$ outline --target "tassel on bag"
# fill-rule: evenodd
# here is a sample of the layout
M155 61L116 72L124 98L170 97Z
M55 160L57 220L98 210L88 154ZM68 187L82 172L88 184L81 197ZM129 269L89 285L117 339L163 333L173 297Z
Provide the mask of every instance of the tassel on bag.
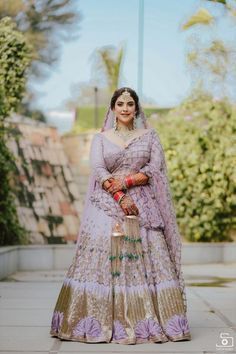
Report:
M118 223L115 224L112 231L111 244L111 254L110 258L112 265L112 276L119 276L121 271L121 263L124 256L130 260L135 260L139 259L142 255L142 251L139 221L138 217L134 215L125 216L125 218L123 226Z
M120 224L118 223L116 223L114 227L113 226L111 241L111 254L110 258L112 265L112 276L119 276L120 274L120 264L122 259L121 256L121 251L122 243L124 236L124 232Z

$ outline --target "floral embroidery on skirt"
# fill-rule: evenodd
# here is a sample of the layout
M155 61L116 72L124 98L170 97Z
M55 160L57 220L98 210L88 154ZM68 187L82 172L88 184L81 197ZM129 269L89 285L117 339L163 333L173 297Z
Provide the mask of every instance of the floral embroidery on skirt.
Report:
M73 260L62 286L53 314L51 326L51 335L62 339L92 343L101 342L111 342L125 344L174 341L191 339L190 331L180 288L173 264L170 259L162 229L154 230L141 227L140 231L143 252L142 257L123 257L120 261L120 276L112 276L111 255L111 231L115 221L91 203L90 208L90 217L83 228Z

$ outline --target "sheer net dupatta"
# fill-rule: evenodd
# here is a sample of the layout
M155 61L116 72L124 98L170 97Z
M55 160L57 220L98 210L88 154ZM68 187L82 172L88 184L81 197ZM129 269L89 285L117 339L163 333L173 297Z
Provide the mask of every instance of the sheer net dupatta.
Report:
M112 277L120 276L121 272L121 263L124 258L131 260L136 260L142 257L142 251L139 221L138 217L134 215L129 215L125 217L123 224L118 223L116 222L112 230L111 241L111 257L110 255Z
M176 274L178 278L179 284L182 294L185 311L187 311L187 303L185 285L184 279L181 267L181 257L182 245L181 236L178 228L175 210L171 192L170 184L168 176L168 172L163 148L157 132L154 132L152 136L151 147L151 156L149 162L139 171L146 174L149 178L149 182L152 189L154 198L157 200L159 208L164 224L164 235L167 245L171 261L172 261L175 267Z

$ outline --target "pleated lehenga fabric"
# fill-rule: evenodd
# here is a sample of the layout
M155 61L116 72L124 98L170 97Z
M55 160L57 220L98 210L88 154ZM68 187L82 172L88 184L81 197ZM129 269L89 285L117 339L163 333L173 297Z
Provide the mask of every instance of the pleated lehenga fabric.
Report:
M75 256L72 264L68 271L57 302L53 316L51 334L66 339L85 342L114 342L127 344L148 342L163 342L169 340L190 339L188 323L184 311L183 302L173 266L170 260L166 243L161 230L155 231L141 228L143 258L134 259L125 256L121 261L120 276L112 276L111 245L111 233L106 231L112 229L112 221L110 217L104 222L104 215L99 216L95 207L91 206L91 216L96 214L103 222L100 226L100 233L92 231L98 228L97 222L91 223L91 228L92 234L83 233ZM124 255L127 249L122 247Z
M112 233L117 222L123 225L124 217L119 208L106 192L98 189L91 199L84 214L74 257L66 275L53 312L50 335L63 339L90 343L111 342L123 344L130 344L152 342L160 343L168 341L190 340L191 338L182 291L177 273L175 264L171 258L169 248L164 234L163 221L157 208L154 204L155 198L150 199L147 205L147 196L151 191L151 186L145 186L130 193L140 211L139 222L140 241L137 241L139 252L135 252L135 247L131 253L130 242L129 238L122 238L120 247L119 272L114 275L114 252L112 252ZM136 152L132 155L137 160L141 157L141 167L143 163L141 151L146 155L149 146L144 144L150 142L146 133L142 138L134 140L126 149L121 150L116 146L103 141L103 148L107 148L109 159L113 156L113 163L118 167L114 171L117 175L121 172L127 174L127 165L122 163L121 157L130 156L129 152ZM145 210L145 206L156 209L151 211ZM136 169L141 170L136 161ZM133 165L131 172L136 171ZM133 164L130 159L129 168ZM154 220L154 215L160 217ZM137 146L143 147L139 150Z

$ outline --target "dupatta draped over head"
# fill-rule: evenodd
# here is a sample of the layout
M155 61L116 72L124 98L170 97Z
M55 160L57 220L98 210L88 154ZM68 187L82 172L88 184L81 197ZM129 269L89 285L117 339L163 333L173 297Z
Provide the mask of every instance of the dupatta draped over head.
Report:
M171 260L175 267L177 277L179 281L180 288L182 293L185 311L187 310L187 306L184 281L181 269L181 237L178 229L175 212L172 200L170 187L168 179L167 170L164 153L158 134L155 131L155 138L152 143L151 154L149 162L143 167L141 172L145 173L149 178L149 183L151 186L153 193L158 204L160 213L164 223L164 227L163 231ZM84 211L81 220L80 231L83 226L84 216L88 208L89 203L95 189L96 179L95 175L92 172L89 178L88 188L85 200ZM139 107L140 111L139 116L136 117L136 128L150 129L151 128L140 105ZM111 108L109 108L106 115L101 131L102 132L112 128L114 124L114 114ZM94 151L90 150L90 158Z

